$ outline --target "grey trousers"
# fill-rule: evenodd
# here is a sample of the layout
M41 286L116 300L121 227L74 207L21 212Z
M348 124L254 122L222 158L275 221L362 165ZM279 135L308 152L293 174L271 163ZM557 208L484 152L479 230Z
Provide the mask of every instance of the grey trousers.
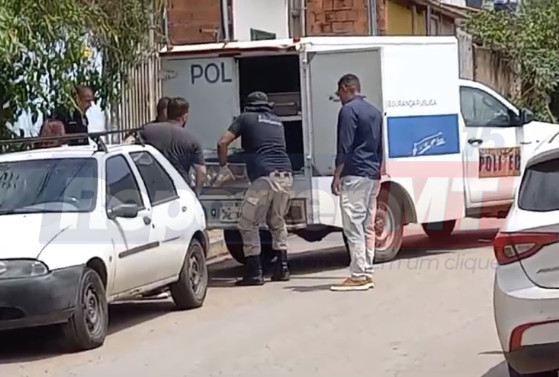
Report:
M241 212L238 227L243 240L243 250L245 256L253 256L260 255L261 251L261 245L259 229L260 225L265 222L272 233L273 245L273 250L287 250L288 246L287 242L288 234L285 221L285 216L289 205L290 193L293 183L293 178L291 174L281 173L272 173L267 177L261 177L252 182L247 191L240 212Z
M357 278L372 277L373 271L373 265L375 250L375 233L374 226L376 210L376 201L380 187L380 181L367 178L355 176L346 176L341 179L341 184L340 203L342 214L343 232L347 239L351 257L350 273L353 278Z

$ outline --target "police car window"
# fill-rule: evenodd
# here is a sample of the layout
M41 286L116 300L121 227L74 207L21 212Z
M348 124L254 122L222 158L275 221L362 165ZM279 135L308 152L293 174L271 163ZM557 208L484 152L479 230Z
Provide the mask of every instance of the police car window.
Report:
M153 155L148 152L133 152L131 156L146 186L150 200L153 205L161 204L177 198L178 196L176 188L171 178L165 170L153 156Z
M123 156L115 156L108 159L106 163L106 178L107 208L109 208L119 204L134 204L143 209L144 205L138 184L129 165Z
M508 108L494 97L480 89L462 86L460 89L460 94L461 110L466 126L471 127L492 127L507 126L510 124L510 120Z

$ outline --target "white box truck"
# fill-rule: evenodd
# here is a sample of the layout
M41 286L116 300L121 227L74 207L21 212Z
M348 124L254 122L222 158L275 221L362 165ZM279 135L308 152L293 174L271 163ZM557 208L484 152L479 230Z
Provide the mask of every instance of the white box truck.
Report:
M355 73L361 80L362 94L382 111L386 169L379 198L376 222L377 242L376 263L393 259L401 248L404 228L407 224L420 224L430 237L446 237L454 230L456 220L466 217L503 217L512 203L515 188L527 156L547 134L559 131L558 125L535 122L530 110L520 109L491 89L479 83L459 79L457 39L453 37L314 37L295 40L272 40L177 46L162 51L162 89L165 96L182 96L191 103L187 127L199 138L205 149L210 177L218 171L216 144L221 135L241 111L247 94L256 90L267 92L284 124L287 146L295 173L293 196L287 218L289 230L308 241L320 241L330 232L340 231L342 227L338 198L330 193L330 185L335 167L337 115L341 105L335 95L337 80L345 73ZM240 205L248 183L244 169L242 151L234 149L229 158L238 178L223 188L206 187L201 197L209 228L222 228L230 252L237 261L243 263L242 243L236 227ZM262 224L263 255L270 255L270 236Z

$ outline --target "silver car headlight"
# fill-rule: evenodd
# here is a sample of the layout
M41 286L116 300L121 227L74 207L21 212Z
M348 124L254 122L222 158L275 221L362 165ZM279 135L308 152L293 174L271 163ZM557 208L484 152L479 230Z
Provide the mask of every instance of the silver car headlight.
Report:
M0 260L0 279L20 278L31 277L36 277L45 275L49 273L48 267L43 263L37 260Z

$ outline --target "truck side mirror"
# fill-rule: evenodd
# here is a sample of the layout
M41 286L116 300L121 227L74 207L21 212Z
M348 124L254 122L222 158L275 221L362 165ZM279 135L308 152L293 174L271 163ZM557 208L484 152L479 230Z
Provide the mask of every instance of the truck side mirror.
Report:
M535 119L533 112L525 108L521 108L523 109L520 109L520 117L521 125L527 124L531 122Z

